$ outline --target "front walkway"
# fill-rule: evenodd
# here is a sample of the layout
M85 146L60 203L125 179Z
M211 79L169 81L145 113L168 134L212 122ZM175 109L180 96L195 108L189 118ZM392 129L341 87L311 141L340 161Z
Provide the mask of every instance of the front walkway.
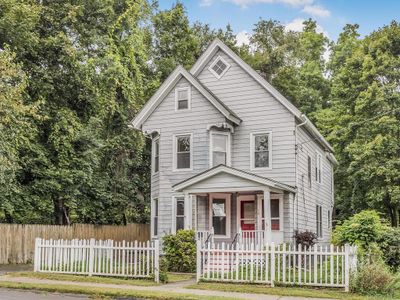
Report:
M217 296L230 298L243 299L266 300L308 300L312 299L317 300L329 300L322 298L287 297L286 296L268 295L252 294L246 293L226 292L205 290L187 289L184 287L194 284L194 280L187 281L167 284L163 285L146 287L142 286L138 286L115 284L92 283L86 282L61 281L21 277L0 276L0 281L5 282L36 284L61 285L101 288L110 288L128 290L159 292L172 293L176 294L176 293L189 295L204 296L208 296L211 298Z

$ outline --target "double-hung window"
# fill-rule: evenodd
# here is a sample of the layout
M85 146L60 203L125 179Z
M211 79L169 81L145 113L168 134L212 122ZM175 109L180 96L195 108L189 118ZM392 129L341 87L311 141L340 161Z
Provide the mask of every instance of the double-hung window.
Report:
M174 155L173 160L174 166L174 170L191 170L192 168L192 135L190 134L184 134L182 135L178 135L174 136Z
M230 237L230 194L211 194L209 206L210 210L210 218L209 223L214 230L214 235L221 237Z
M157 173L159 170L159 137L158 137L153 140L152 155L153 155L152 159L153 169L153 173Z
M318 153L316 155L315 173L315 181L319 183L322 183L322 155Z
M191 91L190 87L186 87L182 88L177 88L175 91L175 110L178 111L183 110L187 110L191 108Z
M185 203L183 195L182 197L173 197L174 201L173 206L174 204L175 218L175 232L180 231L178 230L183 230L185 226Z
M250 159L251 169L270 169L272 166L272 155L271 151L272 141L272 132L263 132L261 133L252 133L250 137L250 148L251 152L250 155Z
M230 165L230 133L220 132L210 132L210 168L221 164L226 165Z
M308 181L309 187L313 186L312 185L312 160L310 156L308 154L307 158L308 170L307 168Z
M328 216L327 220L328 224L327 225L328 229L331 229L332 227L332 214L331 210L328 210L327 213L327 218Z
M159 211L158 204L158 199L156 198L154 198L153 201L152 214L153 212L153 236L155 236L155 238L158 234L158 217Z
M321 238L322 236L322 206L320 205L316 205L316 232L318 237Z

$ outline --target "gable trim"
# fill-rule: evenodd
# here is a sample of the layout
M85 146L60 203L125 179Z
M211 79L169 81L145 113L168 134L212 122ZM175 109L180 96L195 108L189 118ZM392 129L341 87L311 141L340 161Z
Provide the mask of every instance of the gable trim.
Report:
M170 75L164 82L153 96L149 100L131 122L131 125L135 128L140 130L143 124L172 89L179 80L183 77L191 84L219 111L229 120L238 125L241 123L241 119L232 111L227 107L209 91L195 78L187 71L181 66L178 66Z
M243 69L265 89L270 93L285 107L298 119L303 122L307 121L307 126L312 133L316 136L323 146L327 148L329 151L334 152L332 147L319 132L316 128L306 116L277 90L244 61L218 38L216 38L209 46L192 67L190 72L193 76L197 77L201 71L214 54L220 49L229 56Z
M206 171L189 178L181 182L176 184L172 187L174 192L179 192L187 188L192 185L214 176L220 173L224 173L261 184L267 186L272 187L286 191L296 193L296 188L279 182L274 180L253 174L248 172L224 165L219 165Z

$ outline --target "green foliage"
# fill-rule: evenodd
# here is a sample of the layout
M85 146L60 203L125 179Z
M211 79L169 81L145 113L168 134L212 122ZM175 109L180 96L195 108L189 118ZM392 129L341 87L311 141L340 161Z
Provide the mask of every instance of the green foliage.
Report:
M163 250L165 254L166 264L168 271L177 272L196 272L196 247L195 232L192 230L180 230L175 234L171 234L163 236Z
M340 245L347 244L358 245L365 249L370 245L377 242L381 237L383 232L387 227L381 223L380 218L377 212L371 210L367 210L361 212L346 220L340 225L336 227L333 233L333 242Z
M318 238L316 233L309 231L297 231L296 229L294 237L296 244L297 245L301 245L304 247L308 248L314 246Z
M392 267L392 270L396 272L400 270L400 228L387 228L382 234L378 242L379 246L382 251L384 260L388 266Z
M379 294L391 296L400 288L400 277L392 274L384 264L380 263L365 263L360 266L357 271L353 275L350 283L350 287L351 291L363 294Z

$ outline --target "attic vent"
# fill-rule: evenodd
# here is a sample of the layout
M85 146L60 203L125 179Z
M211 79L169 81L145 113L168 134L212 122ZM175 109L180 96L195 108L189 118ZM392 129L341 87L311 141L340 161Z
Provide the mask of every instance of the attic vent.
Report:
M210 66L209 70L213 73L213 75L219 79L226 73L230 66L229 65L221 56L218 56Z

